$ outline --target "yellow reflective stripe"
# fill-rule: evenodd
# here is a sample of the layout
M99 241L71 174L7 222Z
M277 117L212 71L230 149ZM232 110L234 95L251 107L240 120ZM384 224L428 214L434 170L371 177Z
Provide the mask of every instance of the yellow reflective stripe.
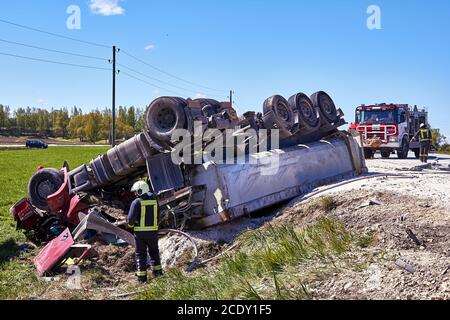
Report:
M137 271L136 274L136 276L147 276L147 271Z
M143 227L145 226L146 210L146 206L142 204L142 201L141 204L141 210L140 225L138 226Z
M159 264L158 266L153 266L153 271L158 271L162 270L162 268Z
M429 133L431 133L427 130L421 130L420 133L420 137L421 141L429 141L433 140L430 138L432 138Z
M155 200L142 200L141 203L141 205L147 206L148 205L157 205L157 201Z
M154 226L150 226L152 227L135 227L134 230L135 232L146 231L157 231L158 229L157 225L156 227Z
M155 200L141 200L141 213L140 222L139 226L134 227L134 231L153 231L158 230L158 208L157 201ZM147 226L145 225L146 217L146 207L149 206L153 206L154 214L153 225L151 226Z

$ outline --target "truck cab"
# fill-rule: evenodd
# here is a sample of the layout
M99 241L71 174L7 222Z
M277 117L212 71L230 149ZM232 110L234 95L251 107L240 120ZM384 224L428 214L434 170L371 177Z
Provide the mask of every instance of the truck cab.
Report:
M384 103L372 105L362 105L356 108L355 118L355 122L350 125L350 129L357 132L362 136L364 149L365 158L372 158L376 151L380 151L383 158L389 158L392 153L396 152L399 159L406 159L409 151L410 150L414 151L417 157L419 154L419 146L418 142L411 142L411 138L419 128L420 123L427 123L427 112L424 110L420 110L416 107L411 107L407 104L389 104Z

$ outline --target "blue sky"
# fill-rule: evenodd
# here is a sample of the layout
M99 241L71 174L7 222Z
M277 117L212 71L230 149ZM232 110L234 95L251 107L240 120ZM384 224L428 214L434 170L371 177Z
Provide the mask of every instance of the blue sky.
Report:
M355 0L277 1L236 0L218 1L196 0L168 0L164 1L142 0L45 0L11 1L1 0L0 5L0 18L21 24L80 39L110 45L114 44L137 57L178 77L215 89L235 91L235 105L240 113L249 110L261 110L264 99L276 93L287 97L299 91L311 94L319 90L326 90L346 113L348 122L352 120L356 105L384 102L417 104L429 108L432 127L439 127L450 138L450 36L450 1ZM111 75L109 71L85 69L22 60L12 57L0 56L0 103L16 107L27 105L46 108L77 105L87 111L93 108L111 106ZM111 50L65 40L0 23L0 39L9 40L59 50L107 58L111 58ZM122 53L118 53L118 62L149 76L190 91L184 91L130 72L137 77L175 91L184 96L217 95L226 101L227 92L208 90L180 81L139 63ZM174 94L135 80L121 74L117 81L117 104L144 106L157 96ZM0 52L71 63L110 68L107 62L51 53L0 42ZM381 30L369 30L366 25L368 5L377 4L381 10ZM81 10L81 30L69 30L66 26L68 5L78 5Z

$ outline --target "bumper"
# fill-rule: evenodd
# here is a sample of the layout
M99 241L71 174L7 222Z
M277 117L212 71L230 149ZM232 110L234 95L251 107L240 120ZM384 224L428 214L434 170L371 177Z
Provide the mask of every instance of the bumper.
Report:
M380 142L376 143L364 142L363 147L364 145L364 148L380 149L385 148L399 149L400 147L400 143L396 142Z

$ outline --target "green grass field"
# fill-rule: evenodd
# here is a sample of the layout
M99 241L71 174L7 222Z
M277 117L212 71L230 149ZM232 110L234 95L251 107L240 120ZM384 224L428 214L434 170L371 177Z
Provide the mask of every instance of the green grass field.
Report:
M0 274L0 299L16 299L30 292L46 286L38 280L30 262L34 253L20 253L19 246L26 240L22 233L16 231L14 221L10 216L9 209L14 203L27 195L27 187L29 179L35 171L37 166L42 165L46 167L60 168L66 159L72 169L88 161L97 155L105 152L108 147L51 147L45 150L28 150L0 151Z

